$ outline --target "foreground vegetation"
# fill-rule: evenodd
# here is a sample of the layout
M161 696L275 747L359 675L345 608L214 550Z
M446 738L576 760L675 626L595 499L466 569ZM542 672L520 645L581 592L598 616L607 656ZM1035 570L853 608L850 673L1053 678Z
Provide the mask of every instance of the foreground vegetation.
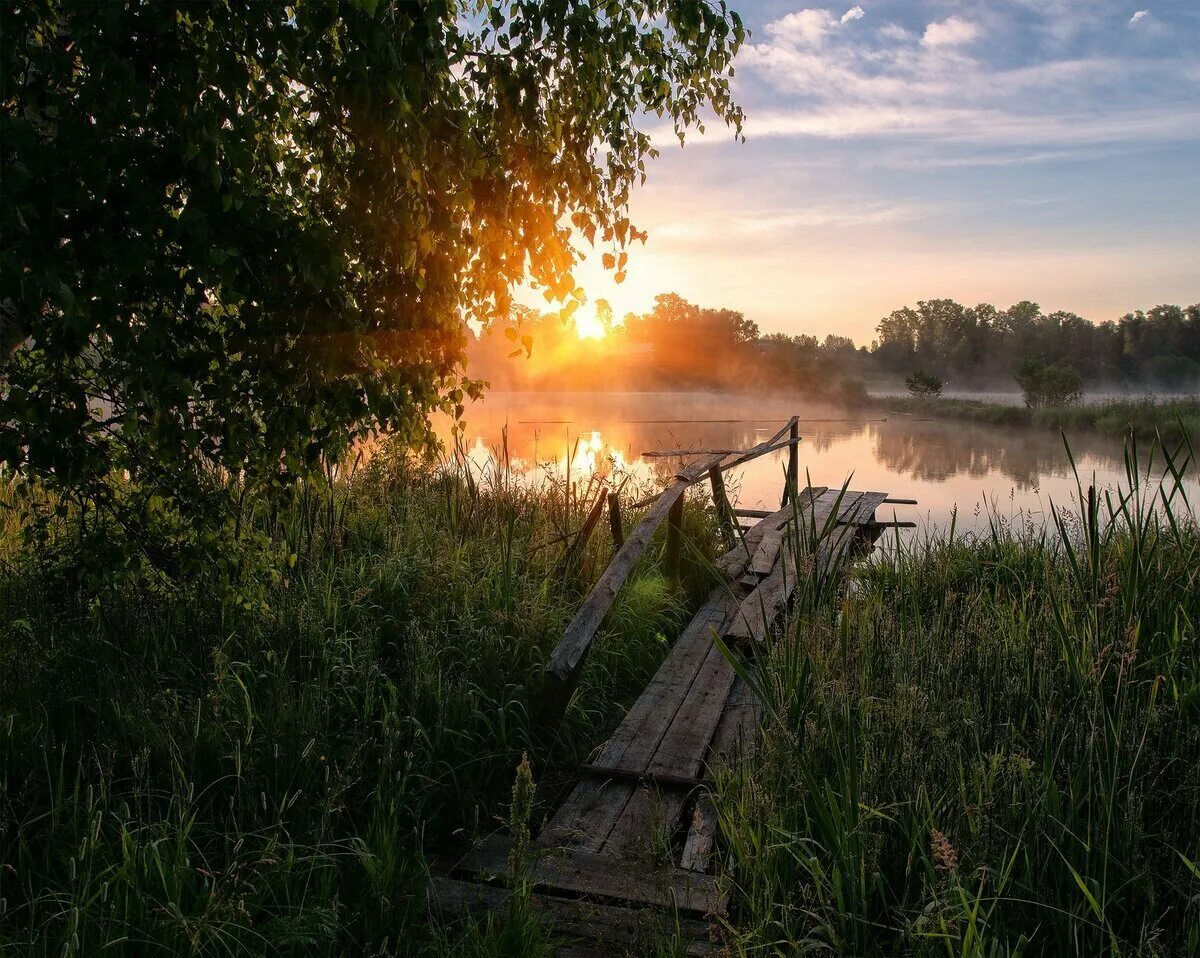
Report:
M612 546L603 533L569 562L553 539L578 524L587 498L554 485L535 490L380 454L367 469L336 481L332 497L300 497L277 523L297 561L260 607L231 607L221 589L139 580L89 595L67 578L70 542L22 543L17 512L5 511L0 590L0 938L9 954L551 954L519 899L509 923L456 924L428 917L423 892L429 855L452 841L503 827L521 754L529 755L537 785L534 827L648 678L687 610L704 593L714 540L712 520L697 506L688 511L685 590L672 596L650 556L621 595L561 729L542 733L530 717L541 664ZM1189 954L1200 948L1200 535L1179 487L1164 509L1147 489L1128 501L1095 499L1038 536L997 525L984 540L897 542L843 582L802 575L795 615L750 673L767 707L759 753L720 777L718 801L735 912L723 934L732 953L793 954L806 947L852 955Z
M1200 398L1159 400L1149 397L1130 399L1111 399L1093 403L1035 408L977 400L940 398L878 397L872 401L881 408L911 416L957 419L969 422L1003 426L1049 428L1072 434L1087 430L1119 438L1132 433L1137 439L1154 441L1159 435L1168 442L1178 442L1186 435L1200 435Z
M623 592L566 723L552 736L539 736L530 715L541 667L610 543L597 535L588 554L564 565L561 548L543 547L566 527L579 528L580 496L565 500L560 487L532 490L381 456L367 469L338 483L332 499L299 498L281 524L297 560L289 578L268 590L266 607L235 608L200 583L168 589L144 578L96 595L82 595L67 577L70 540L31 550L21 546L16 516L7 509L0 549L0 945L13 955L452 954L508 950L502 934L429 924L423 893L427 854L459 835L491 831L506 813L516 765L527 750L546 803L648 678L686 606L648 564ZM712 541L704 515L693 512L686 526L693 542ZM694 592L705 555L696 552L684 566Z
M928 540L902 545L858 571L846 600L828 583L806 585L790 632L774 642L756 682L768 707L761 755L725 779L721 799L723 833L733 849L749 941L789 955L810 948L854 955L1195 955L1200 946L1200 536L1181 486L1170 481L1166 500L1144 487L1125 500L1081 492L1083 509L1058 511L1050 530L1016 532L998 523L980 541ZM1129 476L1136 483L1137 463L1131 455Z

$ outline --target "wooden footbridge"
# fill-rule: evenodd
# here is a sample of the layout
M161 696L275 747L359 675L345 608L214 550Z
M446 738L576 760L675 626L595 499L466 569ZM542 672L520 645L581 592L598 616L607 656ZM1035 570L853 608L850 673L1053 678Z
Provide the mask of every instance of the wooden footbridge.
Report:
M852 547L874 541L885 524L875 521L876 508L890 501L886 493L817 487L798 490L797 419L793 419L774 436L748 450L675 451L689 461L650 504L646 515L626 539L621 535L619 503L607 497L618 551L564 633L548 664L544 704L550 718L565 708L598 627L662 521L668 522L665 560L669 576L678 574L683 503L687 488L708 480L729 549L717 562L721 580L676 640L657 673L535 839L522 878L531 884L534 913L563 944L560 956L646 954L653 940L676 933L686 942L686 955L715 952L713 929L727 911L727 893L715 872L717 819L708 791L714 770L752 750L760 714L758 702L713 638L719 634L736 654L751 655L783 613L795 591L797 567L827 569ZM511 837L497 834L443 865L433 877L430 904L445 912L480 914L508 907ZM781 448L790 450L782 507L777 511L733 509L726 499L722 473ZM583 529L596 525L602 502L599 498Z

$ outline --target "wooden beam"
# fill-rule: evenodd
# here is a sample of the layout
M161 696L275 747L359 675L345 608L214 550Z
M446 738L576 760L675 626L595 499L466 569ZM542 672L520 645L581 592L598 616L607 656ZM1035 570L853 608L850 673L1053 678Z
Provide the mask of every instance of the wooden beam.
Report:
M918 500L905 498L885 498L883 501L884 504L907 505L917 505L919 504Z
M731 548L734 543L733 514L729 504L722 474L718 468L709 469L710 484L715 508L716 508L721 536L726 549Z
M696 914L724 914L727 900L715 877L672 867L651 871L644 871L616 858L569 848L542 851L532 856L527 877L538 887L649 905L676 907L681 911ZM511 839L491 835L477 848L471 850L454 863L453 870L486 875L504 876L508 874Z
M667 534L664 557L664 575L672 588L678 588L680 584L681 566L682 532L683 509L685 497L680 495L672 505L668 515Z
M569 548L564 558L564 565L569 565L574 556L585 549L595 527L598 523L606 501L606 491L602 488L588 514L578 534Z
M616 491L609 491L607 497L609 509L610 529L615 550L619 550L625 542L620 507L620 497Z
M691 789L706 785L708 781L699 778L665 773L655 773L647 771L635 771L627 768L588 764L579 767L582 774L637 782L653 786Z
M790 423L789 437L790 441L789 458L785 481L785 488L781 501L781 505L785 505L795 497L798 491L798 444L799 440L798 421L794 416Z
M561 716L594 636L614 601L619 590L647 548L654 533L694 481L720 462L720 457L711 457L693 465L682 471L667 487L623 544L570 623L547 663L541 707L544 720L553 720Z
M792 444L801 441L800 437L780 442L784 434L788 432L798 420L793 416L787 424L769 439L743 452L730 453L736 458L721 461L728 456L720 456L717 464L722 473L738 467L763 455L787 447ZM703 469L689 479L689 484L703 478L703 473L708 471L713 464L707 459L701 464L692 464L684 472L693 473L698 465L702 465ZM649 505L666 492L647 497L633 504L633 509Z

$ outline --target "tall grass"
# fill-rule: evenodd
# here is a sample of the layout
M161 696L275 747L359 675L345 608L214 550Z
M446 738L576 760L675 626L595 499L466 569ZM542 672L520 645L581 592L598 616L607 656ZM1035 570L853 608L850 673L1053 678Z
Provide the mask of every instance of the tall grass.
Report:
M850 576L849 589L803 589L789 630L766 649L757 681L767 699L762 749L755 761L723 778L719 804L723 834L733 853L745 952L791 954L809 950L853 955L1200 954L1200 586L1200 535L1183 485L1193 454L1186 441L1167 456L1173 480L1161 491L1143 486L1136 449L1128 450L1126 489L1103 496L1079 483L1079 509L1055 508L1053 525L1038 534L1012 530L998 522L979 540L901 539Z
M425 893L428 854L497 828L508 814L515 771L524 751L532 757L540 802L531 812L535 824L655 668L690 600L667 590L652 555L637 573L598 643L573 708L552 736L529 719L545 659L612 547L604 527L566 564L560 537L578 529L590 497L562 483L530 489L501 468L482 474L459 459L425 465L381 452L370 464L330 476L329 489L306 491L284 515L256 517L298 560L260 608L233 607L200 583L123 582L104 594L83 594L59 567L70 536L45 553L23 543L13 511L1 510L0 569L0 950L13 955L511 954L544 950L531 923L460 925L429 918ZM711 540L707 518L692 511L687 524L695 541ZM684 568L694 591L700 559Z

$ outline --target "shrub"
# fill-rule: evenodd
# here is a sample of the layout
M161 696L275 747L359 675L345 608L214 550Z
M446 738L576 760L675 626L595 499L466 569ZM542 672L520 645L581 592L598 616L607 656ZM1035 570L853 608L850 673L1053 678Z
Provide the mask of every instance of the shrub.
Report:
M940 396L946 382L940 377L918 370L905 378L905 385L912 396L918 398L936 398Z

